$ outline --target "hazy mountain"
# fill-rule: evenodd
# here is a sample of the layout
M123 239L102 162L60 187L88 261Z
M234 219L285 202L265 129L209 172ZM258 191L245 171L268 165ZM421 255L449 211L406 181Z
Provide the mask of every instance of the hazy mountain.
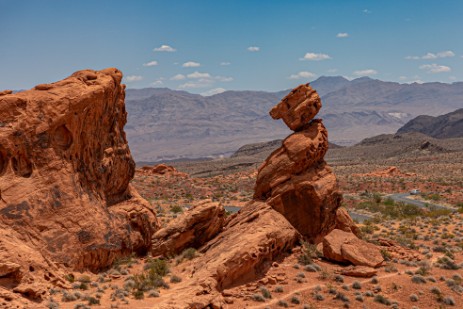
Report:
M242 145L284 138L291 132L282 122L271 119L267 112L290 90L275 92L251 91L228 91L208 97L164 88L147 88L143 89L126 89L126 107L129 114L126 130L132 153L137 161L156 161L170 159L230 155ZM330 141L340 145L347 145L355 143L367 137L385 133L394 133L408 121L416 116L424 114L434 116L450 112L460 107L463 100L463 83L445 84L441 83L411 84L402 84L365 78L361 78L350 81L342 77L322 77L310 83L322 97L323 107L319 115L328 129Z
M425 115L421 115L411 120L398 130L397 133L415 132L419 132L436 138L446 138L463 137L463 107L453 112L443 115L435 117ZM459 104L463 106L463 103Z

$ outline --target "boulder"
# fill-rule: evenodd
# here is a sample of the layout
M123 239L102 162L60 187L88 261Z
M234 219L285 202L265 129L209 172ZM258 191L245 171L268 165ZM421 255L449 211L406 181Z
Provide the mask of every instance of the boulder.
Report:
M167 256L171 256L179 253L185 249L190 247L194 248L198 248L214 237L218 233L223 229L225 213L223 206L216 202L208 202L206 201L190 209L169 223L166 227L159 230L153 235L151 253L154 256L162 255Z
M270 115L275 119L282 118L289 128L296 131L284 140L281 147L274 151L259 168L255 188L254 199L265 201L286 217L293 226L311 243L319 243L335 226L337 209L340 205L342 197L338 190L336 178L331 169L323 159L328 149L328 133L321 120L313 118L318 112L321 107L321 102L317 93L307 83L296 88L271 110Z
M273 119L282 119L289 128L294 131L297 131L301 129L312 119L313 119L320 109L322 105L320 98L316 91L309 86L309 84L302 84L295 88L286 96L281 101L281 102L271 109L270 114Z
M358 237L360 238L361 234L361 230L357 227L355 223L349 215L346 209L342 207L341 207L337 209L336 214L336 223L335 228L346 232L350 232L354 234Z
M33 89L16 93L4 92L0 99L0 201L0 261L20 265L21 280L16 288L16 292L40 298L48 285L63 285L60 268L64 266L76 270L88 270L96 271L110 266L115 258L133 253L145 254L151 247L151 236L160 226L148 202L141 198L129 182L134 177L135 167L124 131L127 115L124 102L125 86L121 84L122 73L114 67L100 71L86 70L77 72L57 83L39 85Z
M369 278L374 276L377 275L377 269L369 267L363 266L352 266L342 269L341 274L344 275L348 276L355 277Z
M383 263L384 259L378 247L373 244L369 243L358 238L352 233L336 229L335 229L325 237L323 241L323 251L324 257L330 260L343 263L351 263L357 266L379 267Z

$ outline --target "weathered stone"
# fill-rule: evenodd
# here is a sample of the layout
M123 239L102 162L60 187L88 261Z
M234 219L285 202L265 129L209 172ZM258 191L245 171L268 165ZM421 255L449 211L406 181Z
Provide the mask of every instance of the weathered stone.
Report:
M168 225L155 233L152 238L152 245L151 252L153 256L162 255L174 255L189 247L194 248L198 248L214 237L218 233L222 230L224 222L224 217L225 211L221 204L214 202L204 202L185 212L174 220L170 221Z
M343 269L341 272L342 275L357 277L369 278L374 276L377 274L377 270L373 268L364 266L351 266Z
M320 109L322 105L320 98L316 91L309 86L309 84L302 84L295 88L276 105L270 112L271 117L274 119L278 119L282 118L285 123L291 130L296 131L301 129L312 119L313 119Z
M355 223L349 215L346 209L342 207L341 207L337 209L336 214L336 223L335 228L346 232L351 232L357 236L357 237L361 237L361 232L359 228L357 227Z
M384 260L378 247L372 244L357 238L354 234L337 229L335 229L325 237L323 241L323 253L326 259L344 263L351 263L355 265L373 267L377 267L381 265Z

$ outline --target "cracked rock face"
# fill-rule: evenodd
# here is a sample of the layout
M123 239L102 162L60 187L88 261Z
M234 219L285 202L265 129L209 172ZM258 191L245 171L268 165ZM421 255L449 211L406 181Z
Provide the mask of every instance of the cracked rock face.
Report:
M50 282L58 277L58 270L48 265L63 265L78 270L85 269L96 270L109 266L116 257L134 252L145 253L150 249L151 236L158 227L157 219L148 205L129 184L135 172L135 167L123 128L126 122L125 99L125 85L121 84L122 73L114 67L100 71L86 70L76 72L66 79L50 84L41 84L30 90L13 94L9 90L0 93L0 234L10 235L0 240L0 261L19 265L15 278L30 277L30 284L35 283L34 277Z
M313 119L321 108L321 101L316 91L306 83L295 88L279 103L269 113L275 119L283 119L287 126L295 132L289 136L282 142L282 146L273 152L266 160L259 169L256 182L254 198L265 201L284 216L307 240L316 244L335 227L336 211L340 205L341 199L334 173L323 159L328 149L328 134L320 119Z

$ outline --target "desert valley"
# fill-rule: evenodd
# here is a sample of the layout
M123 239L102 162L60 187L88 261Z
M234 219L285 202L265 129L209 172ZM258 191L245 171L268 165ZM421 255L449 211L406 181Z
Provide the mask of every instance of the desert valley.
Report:
M125 136L124 127L126 120L125 88L120 70L112 69L79 71L58 83L36 85L34 89L15 93L3 91L0 97L1 133L0 164L1 213L0 308L387 308L440 308L462 306L463 277L463 137L455 133L461 126L462 110L444 116L413 119L394 134L374 136L347 148L328 142L328 132L316 114L323 109L319 94L308 84L303 84L290 91L270 112L271 117L283 122L289 129L286 139L245 145L228 158L186 160L160 164L135 164Z
M463 309L463 39L463 1L282 0L278 1L222 0L83 0L75 1L0 0L0 309L387 309Z

